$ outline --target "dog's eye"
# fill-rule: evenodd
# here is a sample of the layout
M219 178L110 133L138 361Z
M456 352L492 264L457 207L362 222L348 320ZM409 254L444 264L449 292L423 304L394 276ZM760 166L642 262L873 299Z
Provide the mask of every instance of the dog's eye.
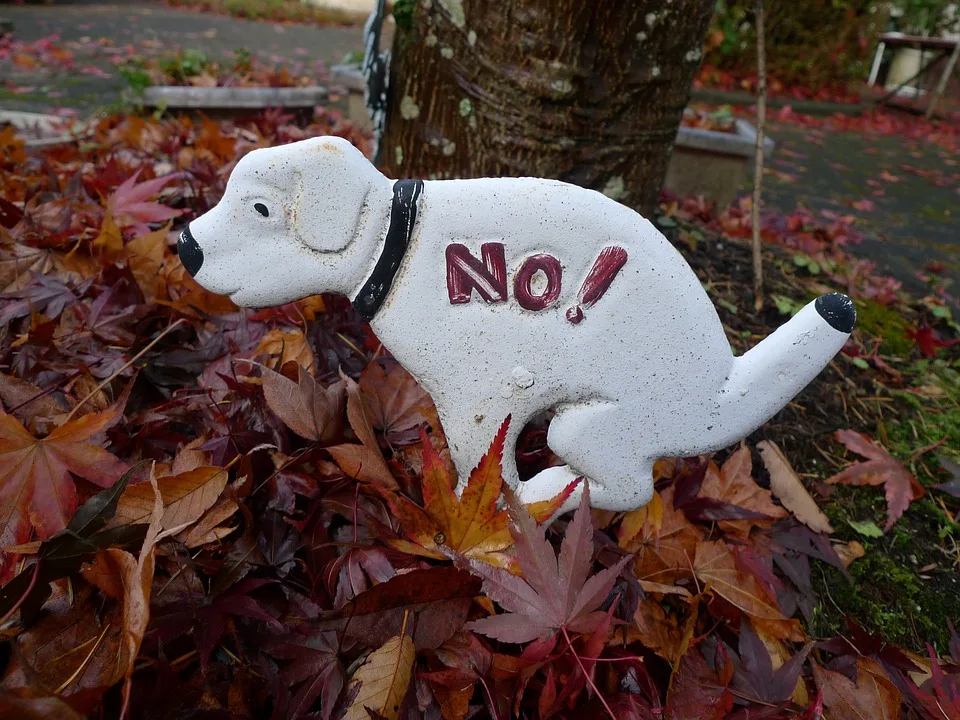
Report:
M262 203L257 202L254 206L255 210L259 213L264 217L269 217L269 211L267 207Z

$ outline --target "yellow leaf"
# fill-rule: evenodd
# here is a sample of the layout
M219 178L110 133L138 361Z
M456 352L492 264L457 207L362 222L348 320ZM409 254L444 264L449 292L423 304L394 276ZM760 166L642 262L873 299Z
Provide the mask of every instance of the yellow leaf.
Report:
M99 235L93 242L93 246L103 250L108 259L114 259L118 258L124 249L123 238L120 229L114 220L111 213L107 211L104 216Z
M185 472L160 478L157 483L163 503L163 514L160 523L164 530L185 527L195 522L216 502L226 485L229 473L221 467L204 466ZM154 497L150 485L146 483L128 486L120 498L112 525L122 525L148 522L153 511Z
M761 441L756 445L771 478L770 486L773 493L794 516L815 532L828 534L834 531L827 517L819 508L802 483L785 456L777 445L770 441Z
M276 328L264 334L256 348L255 355L261 355L280 356L280 366L289 361L294 361L309 371L311 375L315 374L315 359L312 351L303 332L299 330L286 331Z
M126 246L127 263L147 301L153 301L162 295L163 282L160 276L160 271L163 265L166 247L166 239L171 227L172 221L160 229L146 234L129 241Z
M405 633L390 639L370 655L354 677L354 684L360 684L359 692L346 714L344 720L369 720L368 707L390 720L398 720L400 707L410 682L416 653L411 637Z

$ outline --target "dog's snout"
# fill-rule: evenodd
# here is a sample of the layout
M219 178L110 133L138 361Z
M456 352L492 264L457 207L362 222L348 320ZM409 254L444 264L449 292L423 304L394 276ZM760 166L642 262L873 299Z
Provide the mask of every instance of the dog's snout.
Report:
M196 276L202 266L204 257L202 250L191 233L189 225L187 225L181 233L178 242L178 254L181 261L188 273L192 276Z

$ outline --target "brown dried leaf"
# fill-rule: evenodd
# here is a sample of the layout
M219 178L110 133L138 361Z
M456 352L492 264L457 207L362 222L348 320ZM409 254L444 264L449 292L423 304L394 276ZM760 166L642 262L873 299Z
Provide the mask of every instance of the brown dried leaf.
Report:
M296 368L296 381L267 368L262 368L262 383L265 398L270 409L295 433L309 440L325 442L339 435L344 401L344 384L337 383L325 388L318 383L303 366L298 364ZM284 371L289 370L291 366L285 366Z
M732 553L723 540L714 542L702 542L697 545L694 563L694 568L697 579L742 612L754 619L766 622L765 628L778 627L781 632L773 633L779 638L803 639L802 633L796 629L796 623L787 619L776 605L768 597L755 578L739 571Z
M345 715L344 720L369 720L368 708L390 720L398 720L400 707L410 683L416 651L410 636L405 633L390 639L381 647L372 653L355 675L353 684L360 684L359 692Z
M9 412L12 408L12 415L33 432L47 432L52 428L46 427L40 428L32 424L39 418L53 418L60 415L70 409L65 404L61 404L53 394L46 394L34 384L16 377L0 373L0 400Z
M899 691L879 664L869 658L860 656L857 662L857 682L855 683L842 674L819 667L815 661L810 660L816 684L823 694L824 704L828 711L827 717L831 720L894 720L900 717L901 696Z
M205 466L181 473L160 478L157 482L164 506L161 524L163 530L182 529L196 521L216 502L226 485L229 472L219 467ZM149 522L154 506L154 496L149 484L141 483L127 487L120 499L116 515L111 523L112 526Z
M415 430L418 425L436 418L436 411L428 394L403 367L394 362L387 369L380 362L372 362L362 372L358 382L365 411L374 428L386 435L396 435L409 434L411 440L416 437Z
M237 528L231 526L227 527L221 525L236 513L240 508L234 500L224 499L209 510L199 521L195 526L181 534L180 538L184 545L190 548L194 548L220 539Z
M315 357L305 335L301 330L285 331L278 328L274 328L265 334L260 340L255 350L255 355L279 356L281 366L288 362L295 362L306 369L312 376L315 372Z
M777 519L786 517L786 512L780 507L773 503L770 491L760 487L752 478L752 463L750 451L742 444L726 461L718 473L715 463L710 463L699 494L700 498L710 498L765 515L771 520L754 519L726 520L719 521L719 527L726 532L746 538L754 526L767 527Z
M692 578L693 559L698 543L703 537L702 530L691 523L683 512L674 509L673 502L674 489L672 485L660 494L660 512L653 511L645 516L640 529L632 539L622 545L627 551L636 553L635 572L638 579L674 586L680 578Z
M865 550L862 544L855 540L845 543L835 544L833 547L840 559L844 567L848 569L853 562L865 555Z
M770 475L772 492L795 517L815 532L830 534L834 531L827 517L819 508L802 483L785 456L775 443L766 440L758 443L757 448Z

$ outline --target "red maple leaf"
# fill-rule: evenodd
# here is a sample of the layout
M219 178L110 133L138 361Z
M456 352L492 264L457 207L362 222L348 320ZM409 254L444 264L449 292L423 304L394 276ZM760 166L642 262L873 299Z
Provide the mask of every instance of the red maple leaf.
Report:
M89 442L91 438L111 426L117 419L123 406L119 403L104 412L86 414L55 429L43 439L36 438L14 417L0 410L0 545L6 546L26 542L32 525L36 527L39 538L44 539L63 529L77 508L77 494L71 472L102 487L108 487L127 469L126 465L109 452Z
M545 528L537 525L529 513L516 502L511 502L510 512L513 523L511 529L523 578L474 559L469 560L470 571L483 578L483 592L509 612L473 621L466 626L479 633L506 642L520 643L548 637L559 630L569 630L582 633L593 632L605 618L605 613L596 611L611 590L617 578L632 556L626 556L616 564L588 578L592 564L593 546L593 530L589 506L589 490L585 486L579 507L565 534L558 559L545 536Z
M139 168L133 175L122 183L107 200L107 212L114 217L120 226L132 226L138 235L149 232L148 223L161 223L181 215L181 210L171 208L151 200L170 182L181 177L178 173L168 175L139 183L136 182L140 172Z
M960 338L949 341L941 340L933 329L933 328L927 325L922 325L916 330L908 329L907 334L916 344L923 356L929 358L938 356L940 348L949 347L958 342L960 342Z
M836 439L852 451L868 459L867 462L857 462L826 481L831 484L841 483L855 485L884 485L887 504L888 516L884 531L889 531L893 525L903 514L912 500L918 499L925 494L925 490L909 471L882 447L863 434L850 430L838 430L835 434Z

